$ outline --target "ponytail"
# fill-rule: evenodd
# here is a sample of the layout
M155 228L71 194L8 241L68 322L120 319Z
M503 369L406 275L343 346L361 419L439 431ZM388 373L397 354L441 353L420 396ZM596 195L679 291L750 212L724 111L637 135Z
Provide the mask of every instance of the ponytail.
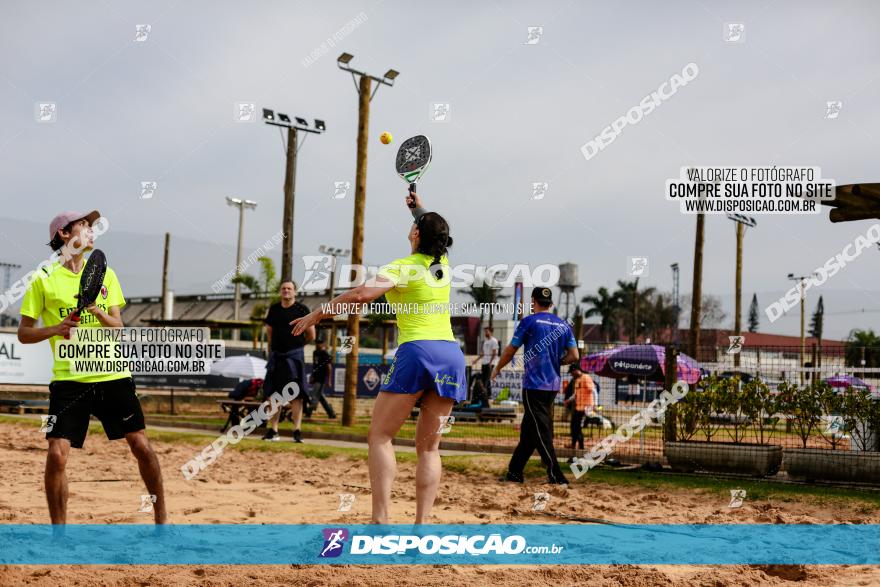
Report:
M443 272L441 264L442 257L446 255L448 249L452 244L452 239L449 235L449 225L443 217L433 211L421 215L417 221L417 226L419 230L419 246L416 252L432 256L431 273L438 280L443 278Z

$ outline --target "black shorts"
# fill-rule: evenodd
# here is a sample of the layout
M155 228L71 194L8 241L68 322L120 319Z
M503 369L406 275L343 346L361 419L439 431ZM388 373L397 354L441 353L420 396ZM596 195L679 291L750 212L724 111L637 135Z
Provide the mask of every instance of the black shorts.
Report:
M94 383L88 383L69 381L54 381L49 385L50 395L49 415L52 428L46 434L46 438L64 438L69 440L72 447L81 449L87 434L91 414L99 419L109 440L121 439L128 433L145 429L145 420L132 378L121 378L116 380Z

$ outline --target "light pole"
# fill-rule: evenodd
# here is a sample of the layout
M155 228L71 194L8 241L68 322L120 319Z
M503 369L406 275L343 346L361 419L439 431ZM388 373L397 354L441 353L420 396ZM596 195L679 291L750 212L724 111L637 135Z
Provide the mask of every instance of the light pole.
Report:
M240 277L244 221L244 213L246 209L256 209L257 203L251 200L244 200L227 196L226 199L228 205L239 209L239 221L237 245L235 275L236 278L234 288L234 320L239 320L240 316L241 288L241 284L238 279ZM239 329L236 327L233 331L233 340L239 340Z
M734 336L741 336L742 289L742 276L743 240L746 227L756 227L756 221L754 218L734 213L732 214L727 214L727 218L736 223L736 255L735 278L735 311ZM734 367L740 367L740 353L734 354Z
M329 290L328 294L329 296L328 301L333 299L335 295L336 263L338 257L346 257L350 255L350 250L346 249L331 247L324 245L320 245L318 250L322 253L332 257ZM337 349L335 323L335 321L331 323L331 329L330 333L333 362L335 362Z
M266 124L281 127L286 127L288 131L287 142L285 147L286 155L286 166L284 188L284 201L282 221L282 253L281 282L292 281L292 260L293 226L296 172L296 157L299 149L304 141L298 142L297 130L308 133L321 134L326 130L325 121L315 119L314 124L315 128L310 128L306 120L299 117L294 117L295 122L291 122L290 117L280 112L276 114L273 110L263 108L263 119Z
M801 292L800 299L800 363L799 367L800 379L800 384L803 385L804 381L804 375L803 371L805 354L805 291L804 282L812 275L802 276L796 276L792 273L789 273L787 277L789 280L799 282Z
M351 72L358 94L359 113L357 145L356 181L355 192L354 215L351 256L352 265L357 266L363 263L363 228L365 201L368 128L369 128L369 106L371 100L382 84L392 86L399 73L391 68L381 78L353 69L349 65L354 56L348 53L342 53L337 60L337 65L341 70ZM360 312L349 312L347 326L348 335L354 337L353 347L346 359L346 368L342 423L345 426L353 426L355 421L359 341L359 322ZM371 90L373 80L377 82L376 90Z

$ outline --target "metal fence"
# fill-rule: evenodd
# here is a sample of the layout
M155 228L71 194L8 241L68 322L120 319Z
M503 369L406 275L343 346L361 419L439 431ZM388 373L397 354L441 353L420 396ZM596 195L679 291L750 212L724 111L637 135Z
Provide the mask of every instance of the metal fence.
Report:
M610 439L615 447L601 459L623 463L653 463L679 470L769 477L776 475L809 480L880 484L880 447L876 430L880 429L880 369L855 365L855 357L874 354L878 348L852 353L838 343L827 348L806 349L802 359L801 347L746 347L733 354L728 347L703 347L698 354L700 376L680 401L673 402L662 414L648 414L666 387L660 378L620 375L613 377L591 374L597 390L594 406L572 426L572 411L562 405L563 393L558 394L554 411L554 447L561 458L602 454L594 450L603 439ZM523 412L520 402L520 390L509 384L520 374L514 373L492 388L489 407L482 410L464 405L454 409L455 422L445 432L446 445L467 447L492 452L511 452L518 441ZM580 429L584 437L583 449L572 439L572 430ZM414 424L409 422L400 433L403 438L414 436ZM587 349L586 355L601 349ZM569 382L565 373L563 387Z

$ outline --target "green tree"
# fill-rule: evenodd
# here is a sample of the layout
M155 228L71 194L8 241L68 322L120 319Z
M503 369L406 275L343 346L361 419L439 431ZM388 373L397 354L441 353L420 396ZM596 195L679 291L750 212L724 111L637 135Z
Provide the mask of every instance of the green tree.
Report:
M816 308L812 316L809 331L810 336L814 337L820 341L821 341L823 333L824 317L824 305L823 298L820 294Z
M476 304L486 304L489 308L489 326L493 326L493 305L498 301L510 297L505 294L500 294L500 288L491 286L484 281L480 286L471 285L464 293L473 299ZM482 330L482 324L484 320L485 311L485 307L481 305L480 312L480 324Z
M621 300L610 293L606 287L600 287L597 291L597 295L589 295L582 298L582 303L590 305L584 312L585 319L595 316L600 316L600 330L606 343L609 342L612 330L615 330L617 325L617 312L621 305Z
M655 292L655 288L651 287L639 290L638 285L639 277L631 281L618 280L617 285L618 288L614 295L621 300L621 305L620 312L629 314L629 340L630 344L634 344L638 335L642 331L639 315L640 307L644 305L646 300L650 298Z
M880 337L877 336L872 329L867 330L855 329L850 332L845 344L845 350L846 362L848 366L857 367L862 366L862 359L865 367L875 367L880 366Z
M266 256L257 258L260 265L259 277L243 273L233 278L231 283L239 283L245 287L252 293L258 296L267 296L266 300L255 303L250 316L251 320L262 320L265 316L270 305L280 300L280 281L277 275L272 259ZM260 329L259 339L262 343L263 338L262 329ZM255 327L255 336L257 336L257 327Z
M759 327L759 310L757 296L754 292L749 309L748 318L748 332L757 332Z

